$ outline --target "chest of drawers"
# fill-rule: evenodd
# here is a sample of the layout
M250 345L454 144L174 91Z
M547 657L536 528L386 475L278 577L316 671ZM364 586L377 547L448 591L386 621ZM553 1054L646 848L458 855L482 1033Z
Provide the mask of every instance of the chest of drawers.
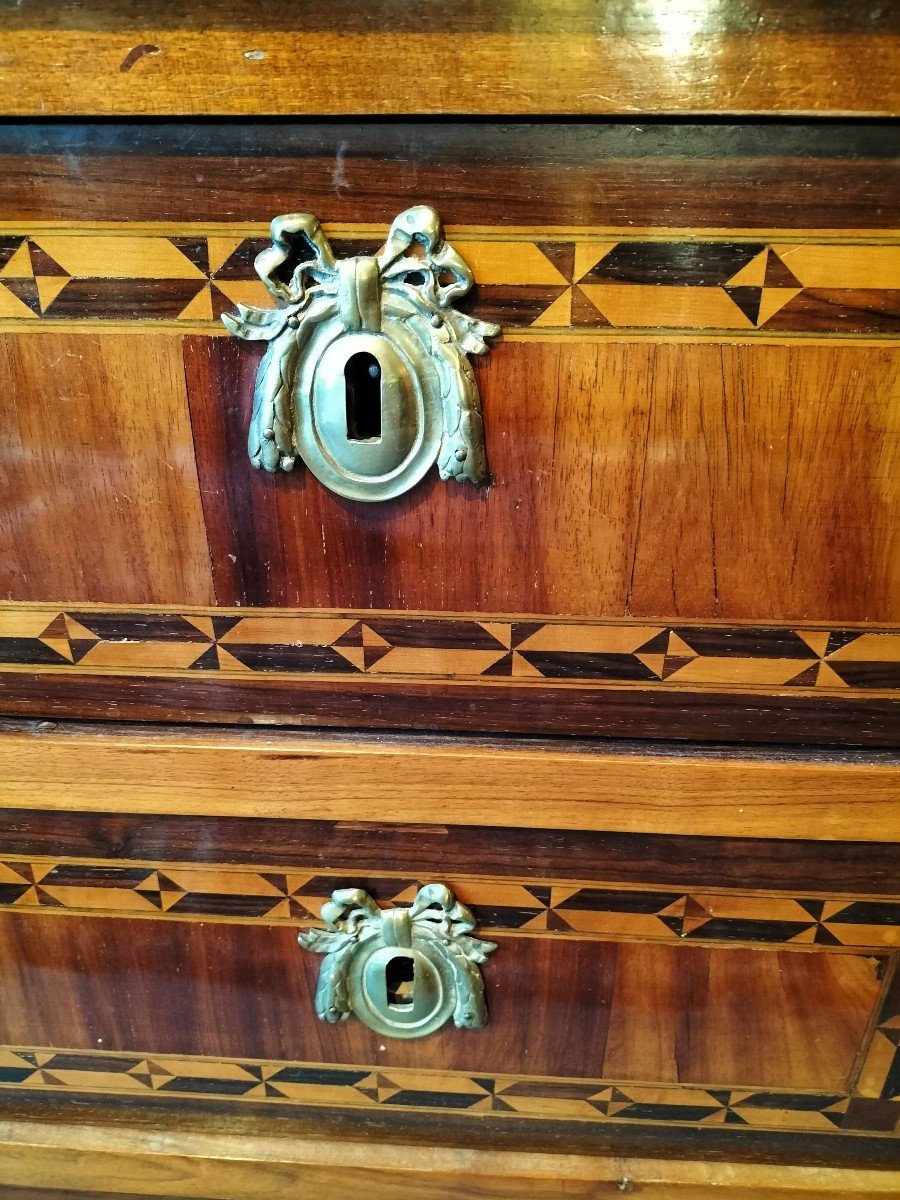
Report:
M0 364L5 386L0 569L0 1196L346 1196L434 1195L731 1197L889 1195L896 1190L898 701L900 697L897 392L900 255L890 17L792 5L762 30L738 7L680 14L571 5L452 8L435 33L408 7L236 11L208 27L188 12L19 6L0 35L7 94L0 131Z

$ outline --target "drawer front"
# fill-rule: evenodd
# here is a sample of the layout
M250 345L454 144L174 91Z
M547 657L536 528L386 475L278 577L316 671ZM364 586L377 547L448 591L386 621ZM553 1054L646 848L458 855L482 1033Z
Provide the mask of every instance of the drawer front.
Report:
M0 338L16 411L1 453L14 498L0 526L0 704L6 712L145 718L303 722L800 741L895 741L899 646L896 390L900 243L888 227L897 186L889 125L813 126L366 125L286 123L274 132L257 126L5 127L0 131ZM474 369L485 415L489 486L427 479L397 499L369 505L335 496L302 465L273 476L250 467L245 440L262 343L230 339L219 318L240 303L272 305L253 267L274 215L305 207L322 219L337 257L373 253L399 211L424 200L437 205L477 284L460 305L505 333Z
M64 735L8 732L2 743L5 773L17 762L11 740L26 742L33 773L46 778L24 806L23 794L6 787L0 821L0 1080L3 1099L191 1108L299 1119L313 1112L378 1123L395 1132L424 1124L447 1133L570 1138L583 1146L678 1145L687 1128L713 1152L765 1146L802 1157L892 1154L896 1106L896 925L900 902L887 792L881 818L876 812L880 787L896 789L896 766L885 760L832 762L813 790L803 778L811 763L755 758L755 786L748 784L747 764L733 759L734 787L711 787L700 755L681 784L680 802L698 818L718 806L738 829L743 811L771 793L771 821L750 812L747 834L673 834L650 812L641 831L621 829L599 798L610 760L586 750L579 767L593 772L598 819L565 825L563 797L556 800L557 828L549 828L550 802L524 799L537 765L533 752L520 751L503 783L485 771L485 793L505 793L527 817L480 827L412 796L401 770L395 787L407 820L365 820L366 805L384 789L376 768L381 745L219 735L215 756L252 755L257 795L238 769L196 773L193 738L97 735L86 730ZM446 884L473 913L477 935L498 944L482 967L489 1020L483 1029L445 1027L421 1039L398 1040L369 1029L355 1016L334 1026L314 1015L320 959L297 946L297 934L322 925L322 907L337 888L363 888L385 910L408 906L421 885ZM94 742L93 801L78 802L83 759L53 755L78 740ZM331 772L331 817L316 816L304 800L305 788L325 785ZM625 789L647 759L622 750L617 786ZM358 809L343 808L338 787L349 763L360 796ZM827 820L829 782L846 818L842 832ZM794 837L787 840L774 812L793 806ZM267 779L275 801L262 817L258 781ZM285 777L294 780L295 806L277 800ZM468 781L444 758L444 780ZM851 819L853 806L870 812L870 825ZM433 753L419 748L420 774Z

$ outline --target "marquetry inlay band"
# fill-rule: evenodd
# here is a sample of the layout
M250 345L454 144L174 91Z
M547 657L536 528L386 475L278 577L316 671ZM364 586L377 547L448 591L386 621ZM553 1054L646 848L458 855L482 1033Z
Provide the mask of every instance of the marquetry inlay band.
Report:
M840 697L868 692L886 698L900 691L900 629L646 622L609 623L521 617L360 612L200 609L174 611L47 606L22 603L0 605L0 671L47 671L82 674L240 678L335 679L374 678L384 682L482 681L486 684L680 689L827 693Z
M880 339L900 330L900 237L877 231L677 230L519 230L513 228L448 230L479 283L463 307L518 334L550 338L572 334L590 338L625 331L665 334L706 333L736 337L842 336ZM186 227L86 226L6 226L0 229L0 323L11 328L78 326L97 328L109 323L224 334L219 317L238 303L272 304L253 268L255 256L270 243L266 226L226 225ZM325 225L338 256L375 252L382 239L383 229Z
M155 1096L206 1101L251 1102L284 1106L322 1106L368 1110L434 1112L599 1123L644 1123L787 1130L799 1133L892 1134L886 1119L892 1108L891 1060L876 1094L852 1094L847 1091L812 1092L748 1087L637 1083L599 1079L563 1079L403 1068L198 1057L8 1046L0 1048L0 1085L14 1092L111 1095L138 1099Z
M474 914L479 928L486 933L699 944L746 944L836 951L891 948L900 944L900 899L896 898L668 887L560 879L457 878L451 874L440 878ZM217 864L119 861L5 856L0 861L0 909L63 914L208 921L221 920L306 927L321 924L321 910L335 888L354 885L356 874L346 870L299 870L278 865L264 868ZM410 904L422 881L414 876L366 871L366 887L384 908Z

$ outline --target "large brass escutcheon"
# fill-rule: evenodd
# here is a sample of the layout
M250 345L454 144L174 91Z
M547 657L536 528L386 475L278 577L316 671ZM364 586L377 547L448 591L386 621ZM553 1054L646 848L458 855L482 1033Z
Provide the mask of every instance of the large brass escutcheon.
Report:
M499 327L458 312L451 303L471 289L475 277L463 258L446 242L438 214L421 204L405 211L394 220L384 246L374 255L337 260L317 218L305 213L276 217L271 226L272 246L258 254L255 270L281 306L270 310L239 305L237 313L222 316L227 328L240 338L270 342L257 374L248 443L251 464L269 471L292 470L298 456L330 490L354 500L384 501L410 490L437 461L441 478L482 484L488 475L478 388L467 355L487 352L487 339L500 333Z
M351 1013L384 1037L415 1038L434 1032L451 1018L459 1028L480 1028L488 1021L480 966L497 945L472 936L475 925L471 912L456 901L449 889L437 883L420 888L411 907L382 910L362 889L337 890L321 912L328 928L304 931L297 937L302 947L324 954L316 996L316 1008L319 1018L333 1023L347 1019Z

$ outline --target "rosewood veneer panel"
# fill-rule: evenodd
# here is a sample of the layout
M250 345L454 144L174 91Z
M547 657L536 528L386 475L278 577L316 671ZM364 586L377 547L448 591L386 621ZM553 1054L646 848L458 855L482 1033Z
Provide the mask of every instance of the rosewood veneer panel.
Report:
M247 470L245 436L257 356L231 340L187 338L184 358L218 603L233 604L542 613L605 617L661 616L769 620L895 620L900 618L900 510L894 482L900 467L889 413L898 377L898 358L882 346L556 342L501 344L476 369L484 403L492 485L481 491L447 487L434 478L400 499L373 507L344 500L325 490L303 469L275 478Z
M830 1090L845 1088L879 992L875 960L858 956L553 940L507 937L484 972L491 1006L490 1024L476 1035L446 1027L437 1038L388 1043L356 1021L332 1027L315 1019L313 1004L319 961L299 950L291 928L18 915L0 915L4 980L0 1040L5 1044L95 1049L100 1038L104 1050L265 1058L530 1074Z
M53 333L34 339L0 333L0 366L6 382L4 434L0 456L6 499L0 511L0 595L8 599L79 594L162 602L177 593L200 603L214 600L179 345L169 337Z

